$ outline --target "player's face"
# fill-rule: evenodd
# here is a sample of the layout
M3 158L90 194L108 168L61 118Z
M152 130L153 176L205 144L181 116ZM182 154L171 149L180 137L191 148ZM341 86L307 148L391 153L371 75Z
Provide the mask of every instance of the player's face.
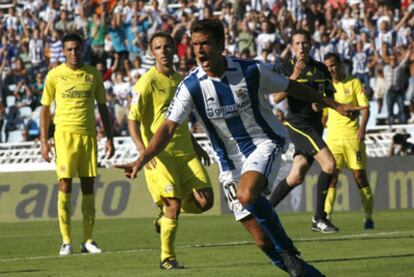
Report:
M156 37L158 38L154 38L151 44L151 49L153 54L156 61L156 64L168 67L172 67L175 50L174 46L172 43L172 41L167 38L161 37Z
M82 47L80 43L76 41L65 41L64 46L63 53L66 58L66 64L71 68L75 69L81 67L83 63L82 61L83 51Z
M302 34L297 34L292 37L292 46L293 52L296 58L300 60L306 60L308 57L309 56L310 44L306 36Z
M324 63L331 75L333 79L337 79L338 74L340 70L340 64L338 64L334 58L331 58L324 61Z
M216 72L217 68L221 67L220 63L224 62L222 55L222 44L218 41L214 40L213 36L208 34L202 33L191 33L191 40L196 58L199 65L206 73Z

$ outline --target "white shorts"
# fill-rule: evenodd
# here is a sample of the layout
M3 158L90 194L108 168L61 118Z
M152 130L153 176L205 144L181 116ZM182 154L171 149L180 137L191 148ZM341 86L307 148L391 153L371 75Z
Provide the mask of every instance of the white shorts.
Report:
M229 208L235 216L236 222L250 215L250 212L243 208L237 197L236 192L240 177L244 173L248 171L255 171L264 175L268 181L268 185L272 185L276 177L277 177L281 162L281 158L282 150L275 148L274 144L270 143L262 143L255 151L250 154L248 158L244 158L237 161L233 161L236 169L221 172L219 178L220 183L222 184L227 203Z

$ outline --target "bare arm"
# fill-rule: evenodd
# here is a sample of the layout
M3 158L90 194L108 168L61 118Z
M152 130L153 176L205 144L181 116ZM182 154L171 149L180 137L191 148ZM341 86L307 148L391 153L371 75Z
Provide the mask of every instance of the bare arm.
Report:
M358 135L358 140L362 142L365 140L366 128L370 114L370 113L369 109L364 109L366 110L362 110L361 115L361 119L360 126L358 130L357 137Z
M273 97L273 101L276 103L279 103L285 99L286 99L287 95L287 93L285 92L276 92L278 93L274 93Z
M141 153L145 151L145 147L143 143L141 134L140 129L138 126L139 124L139 122L134 120L128 120L128 128L131 138L133 141L139 153Z
M157 155L162 152L171 140L178 125L176 122L166 119L162 125L159 128L152 138L147 147L145 151L141 153L138 159L134 162L124 165L116 165L117 169L118 168L124 169L125 176L131 179L135 179L138 172L145 164Z
M115 150L113 142L113 133L112 126L110 121L110 117L108 107L104 104L98 104L98 110L103 124L106 137L107 138L105 148L106 158L109 159L114 155Z
M49 154L51 150L48 140L48 132L50 121L50 106L43 105L41 106L40 117L40 131L41 151L41 155L42 157L45 161L50 162L51 160L49 156Z
M367 109L367 107L359 107L353 106L349 104L342 104L337 102L333 99L323 96L318 92L308 86L302 84L292 80L289 80L289 83L286 92L288 95L296 98L301 100L313 103L318 103L323 105L334 109L341 114L345 116L352 116L352 113L356 111Z

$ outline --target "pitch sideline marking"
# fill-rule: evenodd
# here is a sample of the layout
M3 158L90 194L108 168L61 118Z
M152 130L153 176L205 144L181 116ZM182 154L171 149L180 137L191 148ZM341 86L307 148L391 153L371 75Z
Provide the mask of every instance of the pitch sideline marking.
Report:
M414 236L413 232L407 231L395 231L391 232L383 232L370 234L366 233L354 234L350 235L314 238L297 238L293 240L296 242L327 241L342 240L363 239L366 238L373 238L371 239L386 237L386 236L405 235L404 238L409 238ZM188 248L216 247L218 247L249 245L254 243L251 241L235 241L233 242L220 243L204 244L197 244L181 245L175 247L177 248L185 249ZM0 262L11 262L20 261L39 260L48 259L65 258L58 255L50 255L48 256L43 256L23 257L0 259ZM157 248L137 248L139 249L121 250L108 251L104 251L99 255L109 254L113 254L136 253L150 251L155 251L160 250ZM93 255L94 254L82 253L77 253L69 255L71 256Z

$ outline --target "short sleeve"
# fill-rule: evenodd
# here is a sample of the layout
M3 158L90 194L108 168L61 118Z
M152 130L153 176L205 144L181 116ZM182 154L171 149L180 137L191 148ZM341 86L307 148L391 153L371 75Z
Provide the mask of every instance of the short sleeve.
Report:
M53 73L53 71L48 73L45 80L45 84L44 89L42 95L41 104L43 105L50 106L54 100L55 98L55 91L56 91L54 78Z
M140 121L142 117L142 114L146 106L147 100L149 82L143 82L142 79L141 80L137 82L133 88L132 97L128 118L129 120Z
M368 100L363 90L360 80L356 79L354 79L353 90L354 90L356 94L356 98L358 106L368 106L369 104Z
M192 109L192 98L190 93L184 83L185 82L181 82L176 91L175 95L170 104L166 116L166 118L177 123L181 123L187 119Z
M284 76L274 71L265 65L263 64L258 64L259 69L260 73L260 83L263 93L271 93L285 91L287 88L289 80Z

